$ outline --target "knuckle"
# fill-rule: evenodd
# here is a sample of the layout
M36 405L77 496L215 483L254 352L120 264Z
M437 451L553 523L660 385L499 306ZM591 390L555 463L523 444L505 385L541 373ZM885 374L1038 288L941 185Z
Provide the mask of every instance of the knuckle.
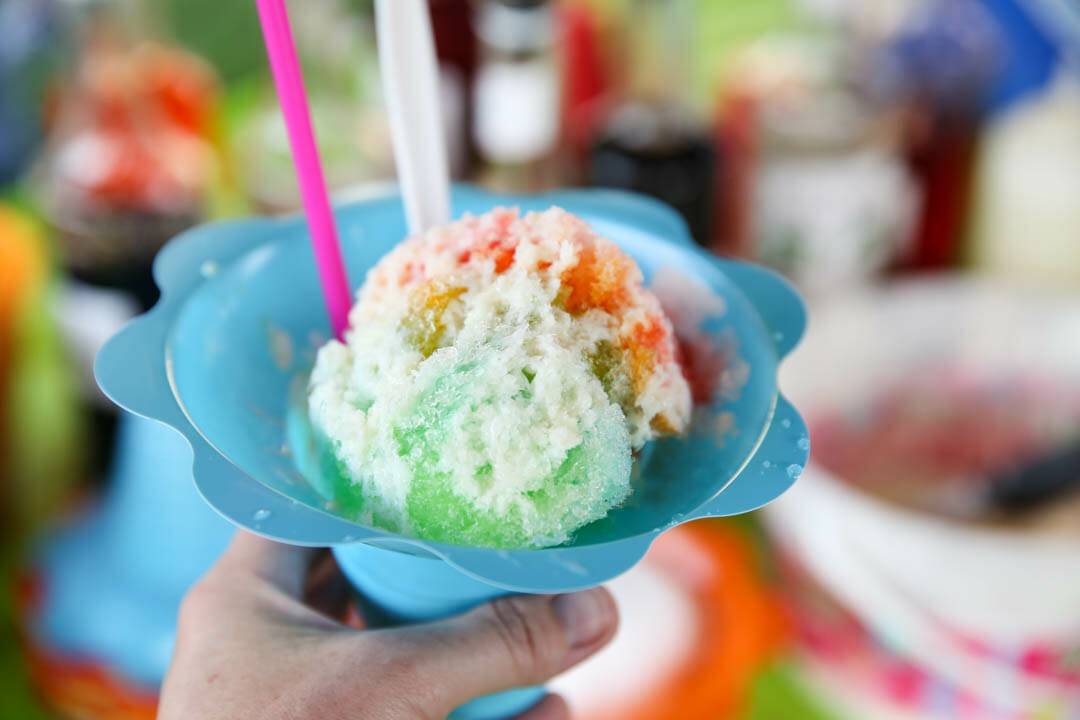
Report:
M515 597L496 598L491 604L489 617L496 635L502 641L510 661L519 677L530 677L542 671L550 654L551 645L540 621L535 617L535 613L530 613L522 599Z
M174 658L188 655L191 650L202 645L203 628L207 620L207 606L206 591L197 585L191 588L184 596L178 609L174 653Z
M191 586L182 599L177 612L177 642L190 642L193 638L202 637L207 634L208 630L219 626L222 613L222 598L227 596L215 582L212 577L208 576L201 579Z
M206 618L207 607L211 600L212 591L206 584L205 580L200 580L189 589L182 599L179 608L177 617L178 631L182 633L187 629L199 626Z

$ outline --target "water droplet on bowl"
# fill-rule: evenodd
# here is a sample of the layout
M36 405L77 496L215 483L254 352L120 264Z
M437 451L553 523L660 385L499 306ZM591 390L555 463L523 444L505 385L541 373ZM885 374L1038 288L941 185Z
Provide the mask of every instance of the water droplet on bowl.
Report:
M202 263L200 267L200 274L205 278L210 278L217 274L220 269L218 263L208 260Z
M257 523L267 519L271 516L271 511L264 509L260 509L255 512L253 516L253 520Z
M767 469L771 467L772 463L767 460L762 461L762 466Z
M568 560L561 563L564 568L577 575L586 575L588 572L586 568L578 562L570 560Z
M266 327L266 331L268 339L268 346L272 359L279 370L286 371L290 369L293 363L294 356L292 339L290 335L284 330L268 324Z
M805 451L810 449L810 442L808 437L804 436L800 437L797 443L798 448Z
M773 333L773 337L775 341L779 342L783 340L784 339L784 335L781 331L777 331Z
M501 559L507 561L513 565L519 567L522 565L519 559L506 550L500 549L496 551L496 555Z
M342 537L342 542L351 542L355 540L356 539L354 535L348 534Z
M787 473L792 479L796 479L802 474L803 470L803 466L796 464L790 464L787 469Z
M790 419L784 418L786 419L781 420L781 426L786 429L790 428L792 424Z

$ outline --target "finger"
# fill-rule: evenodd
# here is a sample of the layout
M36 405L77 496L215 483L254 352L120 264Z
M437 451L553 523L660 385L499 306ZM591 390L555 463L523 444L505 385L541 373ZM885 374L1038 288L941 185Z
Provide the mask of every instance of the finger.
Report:
M320 550L316 548L307 548L278 543L239 529L230 545L211 571L217 581L242 587L248 583L252 575L266 581L291 597L301 598L307 572Z
M613 637L617 626L617 612L611 595L601 587L586 591L558 596L507 596L485 604L466 614L442 621L377 632L386 653L411 670L412 680L422 680L431 690L424 695L433 702L447 702L448 706L426 708L436 717L472 698L513 688L540 684L599 650Z
M567 720L571 717L570 708L563 697L553 694L548 694L537 704L525 712L517 716L512 720Z

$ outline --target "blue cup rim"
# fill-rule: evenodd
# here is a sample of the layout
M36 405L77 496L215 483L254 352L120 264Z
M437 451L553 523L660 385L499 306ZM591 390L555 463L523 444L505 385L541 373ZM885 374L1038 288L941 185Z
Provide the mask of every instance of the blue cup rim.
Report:
M600 584L634 565L663 530L694 519L740 514L768 503L793 484L809 453L804 421L777 389L769 418L750 453L715 494L691 512L673 517L667 525L614 540L569 547L505 551L451 545L402 536L355 524L323 509L308 506L247 474L214 448L185 411L172 372L169 345L170 330L181 307L199 286L207 262L224 267L252 251L250 247L235 247L219 241L227 235L274 233L304 223L300 214L284 218L248 218L201 225L177 236L162 249L154 263L154 277L163 294L156 307L133 321L105 345L97 359L94 372L104 392L122 408L168 425L184 436L193 449L193 479L206 501L234 524L256 533L294 544L331 546L360 541L411 554L438 557L477 579L512 591L562 591ZM680 215L654 199L621 191L588 189L529 195L494 194L469 186L454 187L454 204L487 206L540 203L589 208L670 240L680 251L717 267L754 308L774 350L778 364L804 333L807 312L797 292L780 275L751 263L715 258L694 244ZM357 202L336 205L337 212L385 203L401 206L400 195L390 189ZM130 357L162 359L133 368ZM763 456L774 460L753 466Z

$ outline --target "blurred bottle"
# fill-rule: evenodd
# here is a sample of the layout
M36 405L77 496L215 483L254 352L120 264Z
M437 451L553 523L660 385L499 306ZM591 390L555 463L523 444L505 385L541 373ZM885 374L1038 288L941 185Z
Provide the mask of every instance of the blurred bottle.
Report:
M563 110L563 134L574 176L568 180L572 183L580 182L585 175L590 147L598 128L609 112L611 101L611 76L608 53L605 45L607 25L602 15L594 5L583 2L562 2L557 9L558 32L560 39L559 47L564 89Z
M918 206L916 188L900 157L888 148L874 143L867 118L842 95L817 97L809 106L798 108L767 108L762 117L761 157L753 188L753 213L755 251L759 260L787 274L809 293L820 294L867 282L881 272L907 243Z
M1057 80L1044 91L1019 102L996 118L985 130L978 166L969 257L975 267L1037 283L1053 282L1080 288L1080 78L1063 69Z
M752 147L740 151L738 198L747 204L740 219L748 254L788 275L812 295L865 283L878 275L906 246L917 210L917 190L894 139L882 130L879 119L847 82L845 72L850 66L850 46L845 36L801 34L775 35L749 46L735 63L732 84L728 89L728 121Z
M472 7L469 0L428 0L440 72L441 100L440 107L444 117L449 166L452 178L464 177L475 160L475 151L469 129L472 125L472 110L471 101L476 70L477 56L476 38L473 28Z
M972 168L978 129L987 92L1001 59L1000 39L991 19L978 0L934 0L912 12L896 37L884 46L864 77L875 99L904 107L903 129L907 162L920 188L922 201L910 249L902 264L911 269L929 269L945 267L957 263L969 207Z
M587 180L590 185L628 189L650 195L670 204L684 217L695 240L704 245L710 242L714 202L716 157L712 140L688 100L692 83L690 63L692 9L686 0L630 0L628 11L629 53L621 100L594 138L589 157Z
M560 77L554 50L555 25L551 5L547 0L486 0L477 7L476 34L480 43L479 59L473 94L473 137L483 164L476 177L481 184L503 191L524 192L538 191L560 184L561 161L558 155L560 135Z

